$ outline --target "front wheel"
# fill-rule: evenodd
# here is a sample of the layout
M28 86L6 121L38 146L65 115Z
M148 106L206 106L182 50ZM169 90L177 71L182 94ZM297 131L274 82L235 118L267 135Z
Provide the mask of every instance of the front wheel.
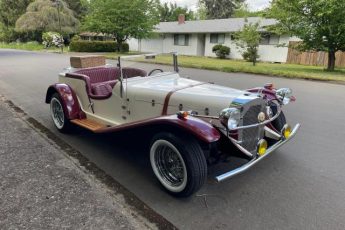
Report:
M282 111L279 116L275 120L271 122L272 126L280 133L281 133L286 123L286 119L284 114L283 111ZM270 106L270 107L272 111L273 116L275 116L277 114L278 110L278 105L274 103L273 102ZM268 138L267 142L268 140L269 145L273 145L273 144L277 143L277 140L269 138Z
M286 123L286 119L284 114L283 111L282 111L278 117L273 121L272 122L273 127L278 131L281 132L284 127L284 126ZM278 110L278 106L277 104L273 104L270 106L273 113L273 117L274 116L277 114Z
M62 102L58 94L56 92L52 97L50 102L50 106L51 116L55 126L60 132L64 133L69 132L71 128L71 124L69 120L65 117L64 108L63 110Z
M188 197L200 189L206 180L207 174L207 163L203 152L199 144L195 139L189 138L180 138L171 133L160 133L153 137L150 152L150 160L153 171L157 178L166 190L174 196L183 197Z

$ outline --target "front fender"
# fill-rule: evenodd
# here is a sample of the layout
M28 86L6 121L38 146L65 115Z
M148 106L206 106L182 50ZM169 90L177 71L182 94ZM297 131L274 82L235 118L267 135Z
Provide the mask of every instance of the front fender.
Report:
M268 89L267 89L263 87L258 87L256 88L248 89L245 91L247 91L251 93L255 93L262 94L264 95L264 99L268 101L279 100L277 96L275 91Z
M211 143L219 140L221 136L218 130L210 124L200 119L195 117L189 116L186 118L180 118L176 115L170 115L172 116L158 118L157 121L159 123L175 125L175 126L187 131L203 141L207 143Z
M46 103L50 103L52 97L54 93L58 93L62 102L62 107L63 105L65 115L69 120L76 119L80 119L85 117L82 112L76 95L75 93L69 85L65 84L61 84L57 83L57 84L52 85L48 88L45 101Z
M180 118L176 115L170 115L168 116L163 116L136 122L133 122L113 127L101 129L94 132L99 133L111 133L123 130L127 130L133 128L146 127L159 126L161 130L167 127L173 127L181 130L194 136L198 139L204 142L209 143L215 142L219 140L221 136L218 130L210 124L204 121L189 115L186 119Z

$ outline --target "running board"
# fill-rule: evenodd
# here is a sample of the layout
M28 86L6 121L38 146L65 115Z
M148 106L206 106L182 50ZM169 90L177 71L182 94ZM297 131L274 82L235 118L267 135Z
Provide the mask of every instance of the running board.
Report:
M93 131L91 132L96 132L98 130L106 128L107 126L103 124L97 122L93 120L85 119L73 119L75 120L71 120L71 124L72 123L79 126L87 129Z

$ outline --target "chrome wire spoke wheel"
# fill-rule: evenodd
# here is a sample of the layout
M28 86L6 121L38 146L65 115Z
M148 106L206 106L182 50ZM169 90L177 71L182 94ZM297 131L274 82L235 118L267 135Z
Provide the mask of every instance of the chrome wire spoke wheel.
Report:
M165 140L158 140L153 143L151 148L150 155L150 159L153 170L158 179L166 189L170 191L175 193L180 192L186 188L187 182L187 171L185 163L183 158L178 150L174 145L169 142Z
M53 97L50 104L51 106L51 115L55 125L58 129L62 129L64 127L65 119L63 108L60 102L57 98Z

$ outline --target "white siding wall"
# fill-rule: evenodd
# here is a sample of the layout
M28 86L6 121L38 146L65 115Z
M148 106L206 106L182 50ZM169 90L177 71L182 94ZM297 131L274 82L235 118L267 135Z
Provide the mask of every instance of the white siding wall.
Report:
M288 44L290 40L290 36L282 36L280 37L276 36L272 36L270 40L271 44L267 45L260 45L259 48L260 61L275 62L286 62L288 49L287 47L277 47L278 41L280 45L284 44ZM231 36L230 34L226 34L225 39L225 41L223 45L230 47L231 51L229 58L236 59L242 59L241 50L241 49L236 46L235 42L231 40ZM215 57L216 56L212 51L212 47L217 44L210 43L210 34L206 34L206 43L205 56Z
M139 51L139 40L135 39L136 38L132 38L127 41L127 42L129 45L129 50L132 51Z
M144 39L139 40L135 39L131 39L129 43L130 49L132 51L147 52L158 53L162 53L163 51L163 38L161 37L156 37L158 38ZM133 44L134 44L132 47L130 46ZM132 40L134 41L131 41Z
M152 39L144 39L139 42L135 39L129 40L130 50L136 51L147 52L167 53L172 52L177 52L182 55L202 55L203 52L205 56L215 57L215 55L212 51L212 47L217 44L210 43L210 34L206 34L205 41L205 45L201 44L203 41L203 34L189 34L189 42L188 46L174 46L174 34L166 34L161 37ZM287 47L277 47L276 43L288 45L289 41L298 41L299 39L295 37L290 37L285 35L278 37L279 36L271 37L270 44L266 45L260 45L259 50L260 60L268 62L286 62L287 57L288 49ZM236 46L235 42L231 40L231 34L227 33L225 36L225 41L223 45L225 45L231 48L231 52L228 58L237 59L242 59L241 50Z
M283 35L285 36L271 36L269 45L260 45L259 48L259 52L260 58L258 58L262 61L269 62L281 62L283 63L287 61L288 49L287 45L288 45L290 40L289 36ZM277 47L277 44L281 45L285 45L287 46L281 47Z
M283 63L287 61L288 48L286 47L277 47L273 45L261 45L260 44L258 53L260 57L259 58L260 61L269 62L281 62Z
M174 45L174 35L172 34L167 34L164 36L163 45L163 53L178 52L178 54L185 55L197 55L198 42L198 38L197 34L189 34L189 42L188 46L184 46Z
M235 44L231 39L231 35L232 34L229 33L225 34L225 40L223 45L230 47L231 51L230 52L229 58L234 59L242 59L241 53L240 52ZM210 40L210 34L207 34L206 37L205 52L205 56L214 57L216 57L215 53L212 52L213 45L214 46L218 44L214 43L211 43Z

